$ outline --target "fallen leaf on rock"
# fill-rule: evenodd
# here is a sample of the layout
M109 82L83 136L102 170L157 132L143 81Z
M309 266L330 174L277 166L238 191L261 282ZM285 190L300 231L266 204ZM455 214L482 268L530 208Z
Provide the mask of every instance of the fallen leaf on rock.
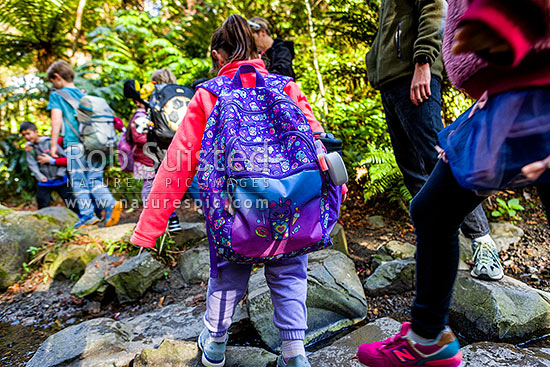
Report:
M110 266L111 265L114 267L116 267L122 264L125 260L124 258L119 259L121 260L110 262Z

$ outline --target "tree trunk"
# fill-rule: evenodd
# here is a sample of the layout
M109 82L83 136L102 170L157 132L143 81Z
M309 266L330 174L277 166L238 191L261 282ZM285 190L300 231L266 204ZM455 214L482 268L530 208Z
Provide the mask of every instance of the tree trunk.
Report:
M36 67L38 71L38 72L45 73L51 64L56 61L57 56L53 53L50 47L46 48L48 49L42 49L38 50L36 61Z
M328 108L326 100L326 93L323 82L321 73L319 67L317 56L317 51L316 47L315 34L312 16L312 12L310 2L309 0L304 0L306 7L308 16L310 37L312 42L313 62L317 77L319 86L319 90L321 95L321 102L324 114L323 119L328 115Z
M79 0L76 16L75 24L73 32L73 39L72 54L74 55L76 51L78 43L78 40L81 34L82 18L84 9L86 4L86 0Z

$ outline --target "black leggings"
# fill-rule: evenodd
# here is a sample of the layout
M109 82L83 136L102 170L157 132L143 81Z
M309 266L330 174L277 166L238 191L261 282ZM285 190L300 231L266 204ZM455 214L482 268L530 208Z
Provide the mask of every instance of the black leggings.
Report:
M452 174L448 164L440 161L434 169L426 184L412 201L410 211L417 237L416 296L412 311L413 330L418 334L426 338L435 338L444 328L448 321L448 313L459 259L458 230L467 215L486 198L464 188L459 185ZM550 185L546 184L537 186L548 220L550 205Z

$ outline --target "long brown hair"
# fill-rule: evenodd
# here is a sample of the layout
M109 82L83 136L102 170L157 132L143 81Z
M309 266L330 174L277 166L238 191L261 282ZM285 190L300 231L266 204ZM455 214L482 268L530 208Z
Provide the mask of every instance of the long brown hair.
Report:
M211 41L211 50L222 51L227 58L227 63L235 61L252 59L257 57L257 51L252 31L246 19L239 15L233 14L227 18L223 24L213 33ZM212 71L217 72L221 67L216 59L212 55Z
M158 69L153 72L151 78L152 81L158 84L177 84L177 79L176 77L170 69L166 68L161 68L163 69Z

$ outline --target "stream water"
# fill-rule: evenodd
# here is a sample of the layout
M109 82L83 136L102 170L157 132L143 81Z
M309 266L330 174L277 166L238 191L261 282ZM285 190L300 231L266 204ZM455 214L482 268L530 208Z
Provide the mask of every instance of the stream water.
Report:
M24 366L26 362L30 359L43 341L52 334L58 331L58 327L50 328L42 328L35 326L14 325L7 323L0 323L0 365L4 367L15 367Z

